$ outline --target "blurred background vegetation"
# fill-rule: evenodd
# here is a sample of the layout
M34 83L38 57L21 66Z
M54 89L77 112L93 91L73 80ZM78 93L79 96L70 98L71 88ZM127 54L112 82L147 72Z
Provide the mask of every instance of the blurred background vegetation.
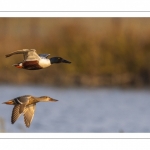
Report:
M0 18L0 56L1 60L0 67L0 82L3 84L44 84L52 86L76 86L99 87L103 86L106 87L113 86L130 87L128 86L137 87L144 87L150 85L150 18ZM56 56L60 56L72 62L71 64L65 64L53 65L45 69L36 71L22 70L12 67L12 64L22 61L23 57L20 55L15 55L9 58L5 58L5 54L15 51L20 49L36 49L38 53L51 53L50 57Z

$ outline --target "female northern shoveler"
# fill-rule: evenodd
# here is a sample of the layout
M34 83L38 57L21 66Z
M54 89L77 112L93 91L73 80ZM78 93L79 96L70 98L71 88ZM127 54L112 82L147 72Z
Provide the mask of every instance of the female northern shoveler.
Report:
M18 68L21 68L29 70L35 70L42 69L48 67L52 64L57 63L72 63L60 57L53 57L49 59L47 57L51 54L39 54L39 55L37 54L35 49L25 49L21 50L18 50L9 54L6 55L6 57L9 57L15 54L23 54L24 58L24 61L17 64L12 65Z
M34 97L30 95L24 95L26 96L21 96L13 99L6 102L4 102L4 104L13 105L15 105L13 109L11 119L11 123L14 124L15 122L20 116L22 113L24 116L24 120L26 127L29 127L33 118L35 110L36 103L41 102L48 102L50 101L55 102L59 100L57 100L47 96L35 97Z

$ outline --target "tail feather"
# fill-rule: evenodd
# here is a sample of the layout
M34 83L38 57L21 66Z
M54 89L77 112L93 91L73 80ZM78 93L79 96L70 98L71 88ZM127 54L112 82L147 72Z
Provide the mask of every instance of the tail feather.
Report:
M13 64L12 66L19 68L22 68L22 66L19 62L18 64Z
M8 100L10 101L4 102L1 104L13 105L14 105L14 101L12 100Z

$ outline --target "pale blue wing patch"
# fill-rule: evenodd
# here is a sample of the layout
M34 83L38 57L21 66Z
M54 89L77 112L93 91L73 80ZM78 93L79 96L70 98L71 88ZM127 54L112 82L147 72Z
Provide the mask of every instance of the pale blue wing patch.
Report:
M43 57L46 58L51 55L49 54L39 54L39 57Z

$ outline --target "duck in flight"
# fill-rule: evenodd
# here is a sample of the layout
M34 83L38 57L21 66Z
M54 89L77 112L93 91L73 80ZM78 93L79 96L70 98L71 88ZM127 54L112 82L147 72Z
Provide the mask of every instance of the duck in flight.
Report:
M26 127L30 127L30 125L34 116L35 109L36 103L41 102L55 102L59 100L57 100L47 96L36 97L29 95L25 95L23 96L22 96L15 98L3 103L3 104L14 105L14 107L12 113L11 119L11 123L14 124L18 118L19 118L22 113L24 117L24 120Z
M30 70L35 70L42 69L48 67L52 64L57 63L71 63L71 62L60 57L55 57L49 58L47 57L51 54L37 54L36 50L34 49L25 49L21 50L18 50L14 52L7 54L6 57L9 57L16 54L23 54L24 58L24 61L13 65L14 66L18 68L20 68Z

